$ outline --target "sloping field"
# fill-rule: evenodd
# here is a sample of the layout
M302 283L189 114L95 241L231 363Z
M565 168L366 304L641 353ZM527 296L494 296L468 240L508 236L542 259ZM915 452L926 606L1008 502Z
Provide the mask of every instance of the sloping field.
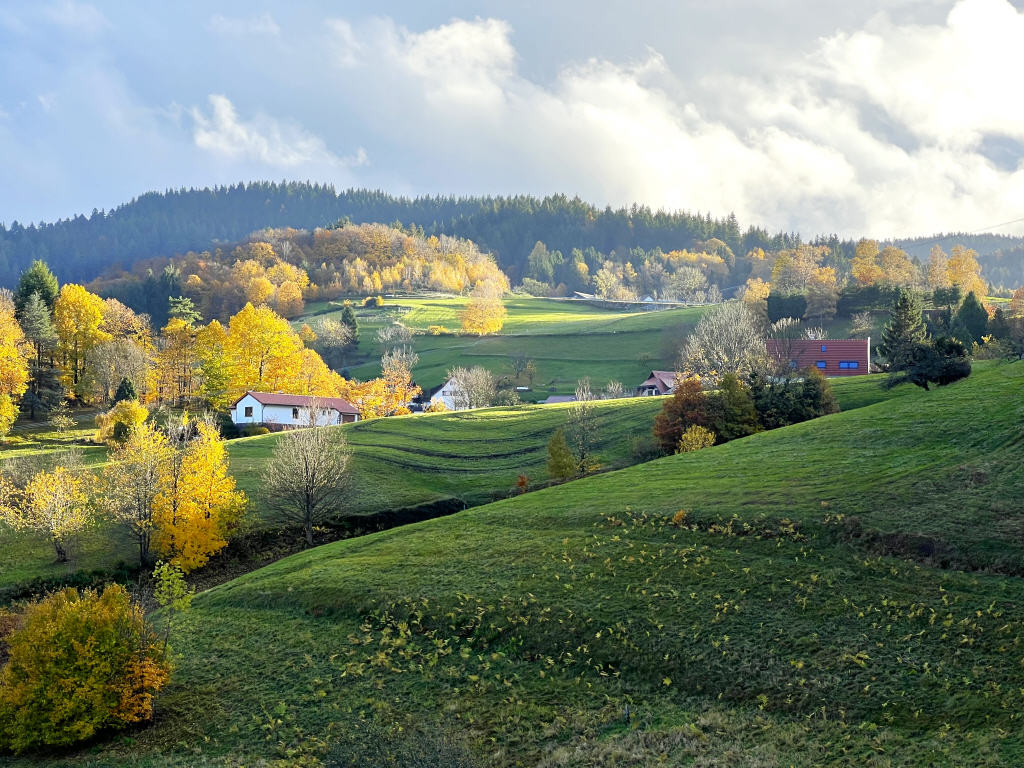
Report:
M457 765L450 743L472 752L478 765L595 766L1017 766L1024 763L1024 587L1014 564L1020 564L1024 363L991 366L948 388L906 396L684 456L673 457L499 502L441 519L319 547L201 594L176 640L180 668L153 727L60 763L78 766L252 765L262 758L283 765L365 765L369 754L413 748L439 765ZM878 553L900 542L884 536L922 537L955 551L946 558L907 547L898 558ZM371 722L404 725L384 732L366 729Z

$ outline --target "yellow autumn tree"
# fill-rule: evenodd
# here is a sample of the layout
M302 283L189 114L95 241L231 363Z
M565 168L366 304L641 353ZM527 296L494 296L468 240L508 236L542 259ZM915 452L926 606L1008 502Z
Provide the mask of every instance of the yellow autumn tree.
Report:
M860 285L865 286L873 285L881 281L884 276L884 272L878 263L879 247L877 241L862 239L857 243L854 257L851 263L851 273Z
M903 287L912 287L920 282L920 273L905 251L893 246L886 246L879 255L879 267L882 273L880 281L888 285Z
M948 256L942 248L936 244L931 248L927 270L927 281L928 287L932 290L949 287Z
M196 330L193 325L178 317L172 317L160 332L159 349L156 358L156 375L158 391L160 400L182 403L193 396L196 388L195 371L198 362L196 347Z
M339 397L343 386L343 379L338 373L330 369L316 351L307 348L300 351L300 359L299 372L296 379L298 386L294 389L295 394L310 395L320 397Z
M0 477L0 521L17 530L27 530L45 536L53 546L59 562L66 562L71 544L94 520L94 512L90 502L89 492L92 486L92 475L81 470L76 454L69 454L65 459L67 466L59 465L50 470L39 471L23 487L19 487L6 477Z
M110 339L111 335L102 329L105 306L103 300L80 285L66 283L61 289L54 306L54 318L58 341L57 350L63 365L62 381L67 389L81 400L85 390L81 385L86 375L90 352L98 345Z
M27 342L10 306L1 306L0 311L0 439L8 434L17 416L18 402L27 389L29 376L29 360L31 356L31 345Z
M94 436L94 441L98 443L119 444L127 440L131 432L144 422L148 417L149 413L147 408L136 401L131 399L119 401L109 411L96 415L95 420L97 430Z
M304 309L304 303L301 289L295 281L286 281L277 289L276 300L276 307L278 312L285 317L294 317L302 313Z
M981 300L987 293L987 284L981 277L981 268L977 258L978 254L973 250L960 245L955 245L947 264L947 272L950 284L960 286L963 297L972 292Z
M507 313L501 298L505 286L499 281L485 280L477 283L473 290L471 298L460 316L462 332L481 336L498 332L503 326Z
M291 391L295 386L300 373L303 345L301 340L286 320L266 306L255 307L250 303L230 319L225 348L230 380L228 389L233 397L241 396L246 390L265 391Z
M226 351L228 332L219 321L214 320L196 332L196 353L200 378L199 395L216 410L224 410L231 402L231 394L229 390L230 378Z
M246 503L245 494L236 490L235 479L229 474L225 443L214 425L203 421L190 422L186 414L180 423L172 426L170 441L173 449L159 468L158 492L153 501L153 550L187 573L206 564L211 556L227 545L228 536L238 522Z

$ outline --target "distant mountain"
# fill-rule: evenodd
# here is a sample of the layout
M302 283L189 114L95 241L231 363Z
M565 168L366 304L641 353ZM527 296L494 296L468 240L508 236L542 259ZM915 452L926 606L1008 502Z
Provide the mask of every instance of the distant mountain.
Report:
M616 210L599 208L566 196L466 197L440 196L405 198L369 190L348 190L338 194L333 187L321 184L256 182L209 189L187 189L148 193L110 211L99 211L48 224L0 226L0 285L10 286L34 258L46 259L62 281L87 281L112 268L126 268L138 260L206 249L243 239L254 231L268 227L316 228L347 219L355 223L371 222L416 224L428 235L441 233L470 238L497 256L500 264L515 279L537 240L562 251L591 247L604 253L639 247L683 248L716 236L736 251L750 247L777 248L794 241L791 236L775 235L753 228L742 234L734 216L714 220L710 215L656 212L641 206Z
M683 249L716 237L739 256L754 248L777 250L800 242L799 234L771 233L759 228L742 229L734 215L716 219L709 214L655 211L640 205L620 209L600 208L567 196L457 197L451 196L395 197L378 190L352 189L339 193L330 185L263 181L220 187L147 193L108 212L94 210L91 215L35 225L0 225L0 285L11 286L34 258L46 259L61 280L83 282L127 268L139 260L204 250L241 240L265 227L317 228L347 219L354 223L376 222L415 225L427 235L447 234L471 239L496 256L499 264L515 283L522 277L532 248L539 241L566 254L577 248L617 254L627 260L631 249ZM985 234L954 234L895 241L923 261L935 242L948 250L957 242L978 250L986 278L994 285L1012 287L1024 284L1024 238ZM833 237L814 240L849 256L853 245Z

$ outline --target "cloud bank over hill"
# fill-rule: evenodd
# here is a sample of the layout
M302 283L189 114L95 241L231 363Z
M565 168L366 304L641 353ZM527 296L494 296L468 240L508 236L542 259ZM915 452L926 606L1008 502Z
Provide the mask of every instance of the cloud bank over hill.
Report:
M165 56L157 39L160 21L126 4L65 2L32 10L0 12L0 174L13 181L0 195L0 220L50 218L117 202L150 188L287 177L384 188L397 193L569 193L597 202L708 211L776 229L885 236L977 229L1024 216L1024 105L1015 84L1024 66L1024 13L1005 0L865 3L858 11L826 9L802 0L670 4L637 10L612 1L595 4L568 3L555 21L522 7L477 18L456 2L430 9L385 2L374 15L340 17L329 4L296 13L284 5L248 15L195 5L167 23L178 53ZM998 231L1024 232L1022 222Z

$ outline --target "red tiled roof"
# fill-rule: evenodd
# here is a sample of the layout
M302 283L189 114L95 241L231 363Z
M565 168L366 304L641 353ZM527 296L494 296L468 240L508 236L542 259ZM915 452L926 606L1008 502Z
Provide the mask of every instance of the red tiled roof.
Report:
M248 391L234 405L246 396L251 396L263 405L274 405L307 407L315 401L319 407L332 408L340 413L359 414L358 409L346 400L342 398L320 397L280 393L271 393Z
M770 339L767 343L767 351L777 359L795 362L798 369L817 367L826 376L860 375L870 373L870 339L829 339L819 340L797 339ZM852 367L848 364L856 362L858 366ZM847 367L841 367L839 363L844 363ZM824 367L817 364L824 363Z
M676 375L675 371L670 371L652 370L650 377L641 384L639 388L651 386L656 386L661 392L666 392L673 388Z

